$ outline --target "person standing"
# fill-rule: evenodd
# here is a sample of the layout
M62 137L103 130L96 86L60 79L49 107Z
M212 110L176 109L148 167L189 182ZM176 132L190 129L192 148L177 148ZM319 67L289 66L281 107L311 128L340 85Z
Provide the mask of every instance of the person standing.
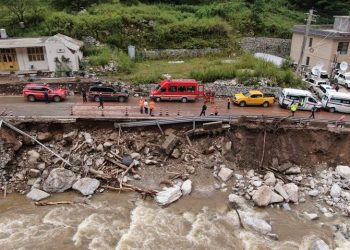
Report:
M148 106L149 108L148 103L147 99L145 99L144 104L144 110L145 114L148 114Z
M295 112L296 112L298 107L298 103L293 101L290 107L290 108L292 115L290 116L294 117Z
M315 119L315 113L317 110L316 105L314 105L311 110L311 116L310 114L309 119L312 119L310 118Z
M101 92L99 95L99 104L98 108L102 107L100 108L104 109L104 102L103 97Z
M231 98L229 97L227 97L227 109L230 109L231 103Z
M336 84L335 87L336 92L340 91L339 90L339 84Z
M151 100L149 104L150 116L154 116L154 112L155 106L156 105L154 101L155 100Z
M205 101L202 107L202 109L200 115L201 117L202 115L205 116L206 115L207 105L206 107L206 103Z
M47 104L50 103L49 98L49 94L47 89L45 89L44 94L44 99Z
M215 105L214 110L214 115L217 116L218 116L218 109L217 105Z
M82 92L83 102L87 102L87 95L85 87L84 89L83 87Z
M145 101L142 96L139 101L139 103L140 113L143 114L144 110L144 103Z

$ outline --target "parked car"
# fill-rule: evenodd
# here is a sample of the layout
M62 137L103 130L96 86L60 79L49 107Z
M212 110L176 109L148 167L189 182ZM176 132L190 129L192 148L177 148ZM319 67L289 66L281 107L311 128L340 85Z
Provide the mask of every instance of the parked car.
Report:
M234 103L242 107L249 105L252 106L258 106L262 105L263 107L267 107L274 103L275 99L275 97L270 95L266 95L261 92L257 90L251 90L249 91L235 94L233 100Z
M312 86L310 90L314 93L321 99L322 99L324 95L328 92L336 92L336 90L331 86L326 84L322 84L318 86Z
M99 102L99 95L101 94L102 97L104 101L114 101L125 102L127 101L129 97L129 93L125 90L123 90L119 87L114 86L112 85L108 86L99 84L101 85L96 85L90 86L88 91L87 96L91 101Z
M337 83L346 87L346 88L350 88L350 72L345 72L347 73L338 73L335 75L335 79Z
M322 79L307 78L306 80L305 78L305 83L307 84L309 88L313 86L318 86L322 84L327 84L328 82L328 80Z
M350 94L348 93L334 92L328 92L323 96L322 103L323 108L328 111L333 112L337 112L350 113Z
M196 80L192 79L168 79L162 81L157 87L156 89L152 90L150 94L150 98L158 102L161 101L179 101L183 102L194 101L200 97L204 97L204 86L199 84Z
M317 109L322 109L322 105L321 102L317 101L316 97L314 97L310 91L288 88L284 88L281 93L278 101L280 106L284 108L289 108L292 102L294 101L299 103L298 109L303 110L311 110L315 105Z
M37 101L44 100L44 94L46 89L48 91L49 99L50 101L59 102L65 100L68 94L66 90L61 88L57 89L52 89L48 84L34 83L30 83L26 84L23 90L23 95L28 101L32 102Z

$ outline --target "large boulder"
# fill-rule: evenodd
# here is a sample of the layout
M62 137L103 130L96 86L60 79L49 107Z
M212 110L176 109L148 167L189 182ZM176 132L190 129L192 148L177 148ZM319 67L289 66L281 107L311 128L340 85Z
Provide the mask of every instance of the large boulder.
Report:
M272 228L270 224L265 221L265 220L253 217L248 216L244 216L242 221L244 225L261 234L265 235L271 232L272 230Z
M167 136L165 141L163 143L161 147L162 147L162 148L165 152L165 153L169 155L171 153L178 142L178 137L176 135L172 134L171 134Z
M182 195L189 195L191 193L192 189L192 181L188 179L189 180L184 181L181 186Z
M261 206L261 207L269 205L269 204L271 200L272 192L270 188L266 186L263 186L254 192L254 193L252 198L256 205Z
M41 142L47 142L51 140L52 138L52 134L49 132L38 132L37 135L37 140L39 140Z
M278 183L274 186L276 187L274 188L276 192L282 196L286 201L289 201L289 197L287 193L283 187L280 183Z
M276 179L274 173L270 172L268 172L264 177L264 181L265 185L270 186L274 186L276 182Z
M71 188L76 178L75 174L71 171L63 168L57 168L52 170L47 178L44 182L43 187L44 191L51 193L62 192L66 190Z
M311 244L310 250L328 250L330 249L328 245L322 240L320 239L315 239L317 240L313 241L312 246Z
M339 165L335 168L337 169L335 170L338 175L345 179L346 179L350 180L350 167L348 166Z
M299 199L297 198L299 198L298 193L299 190L297 185L293 183L289 183L284 185L283 186L284 190L285 190L289 197L289 200L295 203L298 203Z
M272 191L270 203L280 203L284 201L284 198L278 194Z
M31 150L27 152L28 158L28 162L31 164L37 163L38 159L40 158L40 154L36 151L35 150Z
M26 197L30 199L35 201L39 201L43 199L47 198L51 195L39 189L34 188L33 187L29 193L27 193Z
M332 198L340 198L342 191L341 187L337 184L336 183L334 184L333 185L330 191L330 194Z
M182 195L181 189L179 186L175 185L175 186L167 188L168 187L163 188L163 190L157 193L155 197L156 202L162 206L167 205L179 199Z
M222 167L219 172L218 175L222 180L223 181L225 182L231 178L233 174L233 170L230 169L226 167Z
M79 191L81 194L86 196L89 195L93 194L100 184L100 182L99 180L87 177L86 178L78 179L80 180L76 181L72 187L75 190Z

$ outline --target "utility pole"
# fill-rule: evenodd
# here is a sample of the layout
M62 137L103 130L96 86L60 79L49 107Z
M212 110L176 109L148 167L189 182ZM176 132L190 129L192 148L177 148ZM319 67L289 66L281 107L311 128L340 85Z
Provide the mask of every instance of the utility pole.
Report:
M313 18L315 15L313 14L314 10L312 9L310 9L308 15L306 27L304 37L303 39L301 51L297 67L297 73L299 73L301 72L301 68L304 57L305 49L307 41L309 34L311 23L313 20L314 22Z

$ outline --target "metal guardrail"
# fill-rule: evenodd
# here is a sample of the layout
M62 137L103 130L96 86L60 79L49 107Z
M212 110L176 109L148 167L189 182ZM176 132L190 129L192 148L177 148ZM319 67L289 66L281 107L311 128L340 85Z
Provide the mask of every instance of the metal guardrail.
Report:
M170 125L190 123L198 123L220 121L227 122L232 123L230 122L236 121L241 118L244 118L251 121L270 121L268 122L277 121L288 121L294 123L307 123L314 122L323 123L328 125L332 124L337 125L339 124L344 125L350 125L350 122L341 122L337 120L317 119L313 119L298 117L291 117L269 116L250 116L238 115L236 116L221 116L189 117L180 117L172 119L163 119L145 120L139 121L114 123L115 128L125 128L140 127L151 126Z

